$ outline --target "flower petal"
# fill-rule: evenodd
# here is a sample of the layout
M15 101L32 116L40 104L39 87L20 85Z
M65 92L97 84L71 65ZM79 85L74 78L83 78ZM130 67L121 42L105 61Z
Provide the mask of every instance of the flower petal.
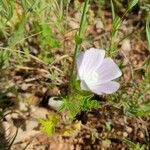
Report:
M82 90L85 90L90 91L90 90L87 85L84 81L81 81L80 85Z
M82 70L79 68L81 67L84 55L84 52L81 52L78 56L76 61L77 65L77 80L80 79L80 76L82 73ZM80 71L79 72L79 70L80 70ZM80 74L80 75L79 75L79 74Z
M92 87L90 87L91 91L99 95L103 94L101 93L110 94L115 92L119 89L120 85L120 84L114 81L110 81L105 83L97 85L96 85Z
M88 50L83 53L79 54L77 58L77 68L78 74L81 80L82 78L85 75L83 74L91 73L97 69L99 67L100 67L101 64L103 60L105 55L105 51L101 49L98 49L92 48Z
M105 58L102 63L100 67L99 67L97 71L99 76L99 81L100 83L104 83L115 79L121 76L122 74L121 70L119 68L114 61L110 58Z

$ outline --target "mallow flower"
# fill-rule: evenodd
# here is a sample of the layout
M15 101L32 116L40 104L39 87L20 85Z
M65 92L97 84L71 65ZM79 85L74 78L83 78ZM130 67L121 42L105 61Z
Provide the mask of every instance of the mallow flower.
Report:
M94 93L99 95L106 94L110 94L115 92L119 89L120 85L118 82L114 81L114 80L122 75L122 73L121 71L115 62L109 57L106 57L105 59L105 50L99 49L91 48L83 52L81 52L77 57L76 64L77 62L77 79L81 81L80 83L81 89L93 92Z

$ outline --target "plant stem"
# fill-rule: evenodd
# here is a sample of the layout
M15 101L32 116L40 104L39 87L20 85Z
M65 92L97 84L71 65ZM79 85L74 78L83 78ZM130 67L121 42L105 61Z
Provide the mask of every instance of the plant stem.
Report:
M86 16L88 9L89 0L86 0L84 6L82 15L80 23L79 31L79 35L81 35L83 30L84 24L86 20Z
M76 73L75 68L76 70L75 66L76 58L80 47L82 42L84 31L85 30L83 30L85 26L86 16L88 9L89 0L85 0L83 11L80 23L79 31L77 33L77 35L76 33L78 39L82 41L80 42L78 42L75 40L76 43L74 51L73 60L71 71L70 82L70 93L72 93L74 86L74 82L76 79Z

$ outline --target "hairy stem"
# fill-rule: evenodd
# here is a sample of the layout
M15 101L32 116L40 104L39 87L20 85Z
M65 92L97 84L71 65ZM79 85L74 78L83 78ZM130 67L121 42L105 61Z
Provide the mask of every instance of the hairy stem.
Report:
M86 20L86 16L88 9L89 0L85 0L83 11L80 23L80 26L78 31L77 34L76 33L78 39L74 41L76 42L76 43L74 51L73 60L71 71L70 88L70 93L72 93L74 86L74 82L76 79L76 73L75 68L76 70L75 66L76 58L81 45L84 32L84 29ZM79 41L81 42L78 42Z

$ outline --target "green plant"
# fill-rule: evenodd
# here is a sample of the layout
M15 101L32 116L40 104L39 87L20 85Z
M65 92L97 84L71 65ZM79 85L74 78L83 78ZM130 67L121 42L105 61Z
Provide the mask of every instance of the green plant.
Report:
M6 69L9 65L9 57L11 56L11 52L7 50L3 51L4 50L0 50L0 69Z
M145 74L144 74L142 79L139 83L135 83L135 81L131 81L130 84L129 84L121 89L117 94L113 95L112 94L109 98L110 101L117 101L114 104L114 105L118 105L123 106L124 114L125 115L129 117L136 117L149 116L150 114L150 103L147 98L147 96L150 91L150 87L148 83L150 82L150 77L149 79L150 73L150 71L149 64L146 64L145 69ZM127 93L128 90L131 90L130 93ZM132 86L132 91L131 89Z
M49 115L47 119L40 119L40 121L39 121L41 125L40 127L41 131L42 131L48 135L50 136L51 135L54 133L56 125L57 125L60 120L60 118L55 114L51 114L53 115Z
M127 146L128 145L129 150L146 150L146 146L144 145L138 144L140 143L135 143L131 141L127 140L124 140L124 142Z
M147 16L146 21L146 33L148 44L149 50L150 48L150 12Z
M41 49L44 49L45 51L49 49L50 48L59 48L60 46L60 42L54 38L54 36L52 32L52 30L50 26L50 25L43 23L44 24L40 24L37 22L36 21L35 25L37 29L36 30L36 31L41 33L40 34L38 37L38 41L40 44Z
M69 120L70 118L71 120L75 118L74 117L80 112L83 111L88 112L86 111L91 111L92 109L96 109L100 107L98 102L95 100L90 99L93 97L89 96L83 96L76 93L74 94L76 95L72 96L72 100L69 99L69 97L63 97L61 98L63 103L62 104L60 108L61 113L62 112L65 111L69 112L68 113Z
M115 12L115 8L113 2L113 0L110 0L111 4L112 16L112 29L110 41L110 45L108 49L107 55L111 57L115 57L117 53L117 47L119 43L118 42L116 43L117 36L121 25L123 21L125 16L138 2L138 0L132 0L128 2L128 7L124 13L121 18L118 16L116 16Z
M72 93L72 89L74 88L75 81L76 79L75 64L76 58L80 48L81 48L81 44L83 40L85 32L87 21L86 15L87 15L89 0L86 0L84 6L82 15L80 23L80 26L78 32L76 33L75 42L76 43L74 52L73 59L71 74L70 86L70 90Z
M6 26L9 20L13 17L15 4L14 1L5 0L1 0L3 1L0 1L0 33L2 33L6 38L8 34L7 30L7 26Z

